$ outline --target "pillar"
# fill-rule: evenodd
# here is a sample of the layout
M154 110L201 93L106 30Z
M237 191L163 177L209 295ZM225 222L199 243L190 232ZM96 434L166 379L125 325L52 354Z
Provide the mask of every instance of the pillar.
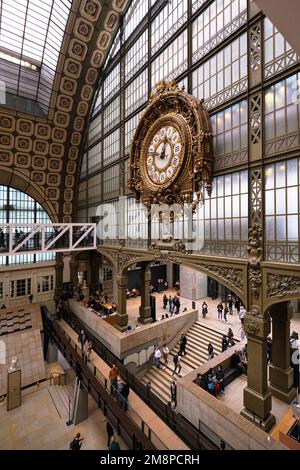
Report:
M275 418L271 413L272 404L271 393L268 388L267 371L267 338L270 332L270 321L269 317L262 317L257 310L253 310L255 315L248 314L245 319L245 329L247 333L248 345L248 383L244 390L244 408L240 414L245 417L260 427L267 432L272 428L275 423Z
M72 257L68 254L63 254L63 283L70 283L71 281L70 265Z
M153 323L153 320L151 315L150 298L150 292L151 272L149 264L142 264L141 269L141 305L139 308L139 316L138 321L143 324Z
M125 331L128 325L127 304L127 298L128 276L127 271L126 274L122 273L117 275L117 318L116 327L121 331Z
M207 275L200 272L194 269L184 266L180 265L180 295L184 298L192 300L198 300L202 298L207 298Z
M272 363L269 367L269 374L270 388L272 395L277 397L287 403L291 403L296 396L296 390L293 386L294 377L293 376L293 370L290 364L290 356L291 352L290 345L290 321L294 312L288 308L287 302L281 302L271 307L270 312L272 319Z
M168 262L166 266L167 276L168 287L171 288L173 288L174 284L173 279L173 263L169 262Z

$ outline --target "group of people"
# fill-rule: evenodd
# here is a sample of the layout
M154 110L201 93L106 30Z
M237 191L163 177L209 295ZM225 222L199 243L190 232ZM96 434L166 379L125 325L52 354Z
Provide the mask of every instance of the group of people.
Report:
M180 338L179 345L179 351L173 356L173 360L174 368L172 375L176 374L180 377L181 367L181 358L186 355L187 338L183 333ZM154 365L158 368L167 367L168 360L168 356L170 352L166 344L164 344L161 352L160 347L156 347L154 352L153 361ZM163 366L161 360L163 358L164 364Z
M222 352L226 351L229 348L227 347L231 347L235 345L234 336L234 334L231 328L229 328L227 334L228 335L223 335L222 340Z
M225 308L222 303L221 301L217 306L217 316L219 321L221 321L224 319L225 323L227 323L227 315L233 315L233 301L231 297L230 296L225 304ZM246 314L246 311L244 307L241 303L239 299L236 299L235 303L235 307L239 316L239 318L243 326L244 320L244 318Z
M88 339L83 329L82 329L79 334L78 337L78 342L79 342L81 346L82 356L85 361L86 362L90 361L89 360L92 349L92 341Z
M168 306L168 310L170 315L177 314L175 315L179 314L181 305L179 296L175 295L173 298L170 294L169 297L165 294L164 293L163 300L163 308L166 309L167 309Z
M243 349L238 350L236 349L232 357L231 358L231 366L235 368L240 370L242 374L247 374L247 365L248 357L247 348L247 344L246 344Z
M125 412L128 410L128 398L130 390L129 384L125 379L120 376L119 371L116 365L114 364L111 369L109 373L109 377L111 388L110 392L112 396L116 399Z
M224 379L225 377L223 369L220 364L215 371L212 367L209 369L208 373L202 376L198 373L195 383L216 397L221 394L225 393Z

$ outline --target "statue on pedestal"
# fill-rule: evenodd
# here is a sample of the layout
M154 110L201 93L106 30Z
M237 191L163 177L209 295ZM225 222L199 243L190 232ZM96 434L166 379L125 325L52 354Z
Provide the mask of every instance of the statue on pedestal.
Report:
M18 365L18 360L16 356L14 356L11 361L11 364L9 368L9 372L14 372L19 368Z

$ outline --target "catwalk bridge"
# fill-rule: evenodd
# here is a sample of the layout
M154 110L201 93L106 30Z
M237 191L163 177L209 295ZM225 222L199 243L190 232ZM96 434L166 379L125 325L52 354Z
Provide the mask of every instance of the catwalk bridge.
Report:
M36 253L59 252L78 251L96 249L97 240L96 229L96 224L88 223L84 224L74 223L59 223L47 224L37 223L33 224L19 223L9 223L5 224L0 224L0 256L9 256L24 253Z

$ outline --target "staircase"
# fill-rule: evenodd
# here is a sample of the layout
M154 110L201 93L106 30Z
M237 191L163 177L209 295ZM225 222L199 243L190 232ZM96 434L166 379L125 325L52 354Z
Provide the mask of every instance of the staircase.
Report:
M73 394L74 384L69 384L67 385L51 385L48 389L49 394L60 418L67 419L69 414L69 396L71 399L71 404L73 401Z
M196 321L190 329L184 334L187 338L186 356L182 356L181 363L181 376L187 375L187 374L207 361L208 351L207 352L208 342L213 345L215 355L219 354L222 350L221 346L223 334L213 330ZM179 350L179 341L169 354L167 366L168 367L159 369L153 365L144 376L142 379L143 384L151 383L151 389L160 399L166 403L170 400L170 385L173 379L177 379L177 375L171 376L174 369L173 357ZM165 365L162 357L161 361L163 366Z

